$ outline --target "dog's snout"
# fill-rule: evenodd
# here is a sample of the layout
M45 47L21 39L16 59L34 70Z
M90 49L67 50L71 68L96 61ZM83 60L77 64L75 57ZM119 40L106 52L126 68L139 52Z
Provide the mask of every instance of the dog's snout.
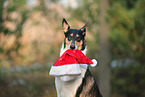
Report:
M73 44L71 44L70 47L71 49L75 49L75 45Z

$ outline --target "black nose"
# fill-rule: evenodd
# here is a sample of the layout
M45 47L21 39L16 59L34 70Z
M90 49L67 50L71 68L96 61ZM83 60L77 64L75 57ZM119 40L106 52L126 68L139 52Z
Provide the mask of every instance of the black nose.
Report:
M73 44L71 44L70 47L71 49L75 49L75 45Z

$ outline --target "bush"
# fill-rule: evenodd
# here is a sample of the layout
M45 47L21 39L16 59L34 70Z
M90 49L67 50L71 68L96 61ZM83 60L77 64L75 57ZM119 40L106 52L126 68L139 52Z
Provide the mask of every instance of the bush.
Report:
M145 78L143 77L145 73L145 53L145 26L145 13L144 9L145 11L144 3L145 5L145 0L110 0L111 8L108 12L108 14L107 19L110 25L111 29L111 33L109 37L112 44L112 53L114 57L114 60L122 59L122 60L126 59L133 60L135 61L133 63L128 65L127 63L125 67L117 67L113 68L112 82L113 90L113 95L119 95L122 97L144 97L145 95Z

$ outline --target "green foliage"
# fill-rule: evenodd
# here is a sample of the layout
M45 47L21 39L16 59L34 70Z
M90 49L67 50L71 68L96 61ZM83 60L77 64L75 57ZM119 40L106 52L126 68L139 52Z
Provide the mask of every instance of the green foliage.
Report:
M90 0L92 1L88 0L78 0L79 5L80 3L79 7L75 9L73 14L74 14L76 18L80 19L81 21L88 22L88 20L91 24L94 23L98 23L98 18L97 20L98 12L98 0Z
M144 97L145 95L144 91L145 89L145 78L143 78L143 77L145 73L145 66L144 68L145 58L145 32L145 10L145 0L110 0L111 8L108 12L108 14L107 19L110 25L111 29L111 33L109 37L112 44L112 51L115 60L120 58L123 59L127 58L133 60L134 60L134 64L132 64L123 68L114 68L113 71L112 83L113 87L113 91L114 95L115 93L123 96L124 97Z
M108 20L112 29L112 33L110 35L110 39L112 43L113 48L113 52L117 57L119 54L119 57L127 57L131 58L144 62L145 55L143 54L145 51L145 42L144 44L145 36L145 22L142 21L145 21L144 16L145 12L143 11L145 8L144 6L143 8L141 4L145 4L143 0L141 0L135 3L137 4L131 9L129 9L123 6L123 4L119 2L114 2L114 4L112 4L112 7L110 11L109 9L108 15L109 13ZM142 8L140 8L141 6Z
M145 95L145 78L144 80L145 72L144 74L145 69L143 68L145 68L144 64L140 64L134 63L136 64L131 64L130 66L123 68L117 68L119 67L114 68L112 74L113 72L112 80L112 84L113 86L112 91L113 89L113 94L118 94L123 96L124 97L144 97ZM141 65L143 66L140 66Z

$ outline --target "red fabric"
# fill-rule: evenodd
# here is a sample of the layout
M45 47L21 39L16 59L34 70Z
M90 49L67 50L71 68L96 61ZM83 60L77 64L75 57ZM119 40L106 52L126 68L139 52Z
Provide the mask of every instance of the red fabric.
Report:
M93 62L88 58L79 50L68 50L66 51L65 51L63 55L55 62L53 66L59 66L73 64L93 64Z

